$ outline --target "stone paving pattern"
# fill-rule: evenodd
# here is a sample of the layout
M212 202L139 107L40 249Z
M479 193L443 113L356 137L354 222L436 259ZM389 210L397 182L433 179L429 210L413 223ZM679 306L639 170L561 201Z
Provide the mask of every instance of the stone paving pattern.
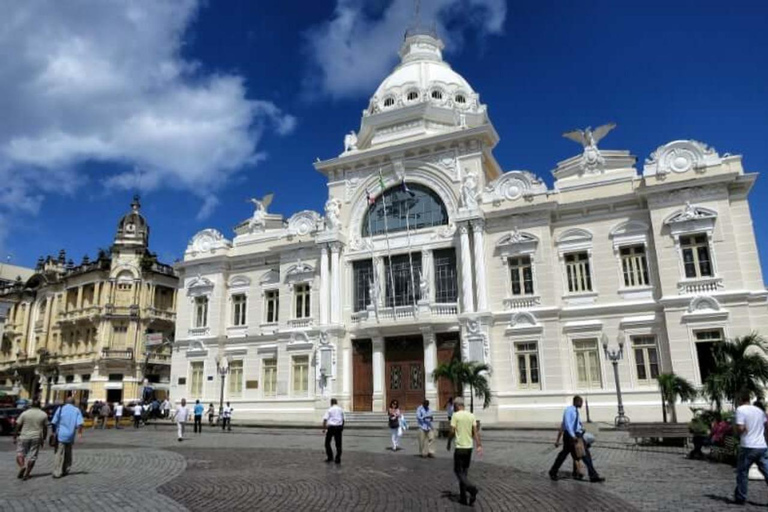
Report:
M140 510L145 511L208 510L470 510L455 503L457 486L452 470L452 457L442 440L437 440L437 459L423 460L416 456L416 431L409 431L403 439L404 451L390 452L388 430L346 430L342 465L325 465L321 430L236 429L231 434L212 429L178 444L170 424L136 430L86 431L84 442L75 446L73 474L57 481L50 477L53 452L49 447L42 451L32 479L24 483L15 478L14 448L9 437L0 438L0 511L55 510ZM703 510L722 511L732 496L735 472L729 465L685 460L682 448L635 447L622 433L600 432L593 454L598 471L609 480L604 485L563 480L553 483L545 475L556 455L553 431L488 431L484 433L484 461L474 461L470 475L482 489L475 510ZM754 481L750 485L750 504L741 510L765 509L768 499L766 484ZM570 471L570 459L562 467L562 476Z

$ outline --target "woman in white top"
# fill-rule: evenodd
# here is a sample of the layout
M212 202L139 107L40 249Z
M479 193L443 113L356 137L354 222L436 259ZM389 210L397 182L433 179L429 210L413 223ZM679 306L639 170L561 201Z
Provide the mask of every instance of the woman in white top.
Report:
M391 400L388 411L388 425L391 432L392 450L396 452L399 448L399 442L402 432L400 427L401 417L401 412L399 408L399 402L396 400Z

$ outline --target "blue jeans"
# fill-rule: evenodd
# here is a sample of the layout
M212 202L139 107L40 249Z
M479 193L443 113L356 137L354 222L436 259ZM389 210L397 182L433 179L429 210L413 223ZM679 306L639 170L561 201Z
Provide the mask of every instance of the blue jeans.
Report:
M753 463L757 464L758 468L766 479L766 483L768 483L768 449L760 448L748 448L740 447L738 452L737 473L737 484L734 496L735 501L745 501L747 496L748 488L748 473L750 468Z

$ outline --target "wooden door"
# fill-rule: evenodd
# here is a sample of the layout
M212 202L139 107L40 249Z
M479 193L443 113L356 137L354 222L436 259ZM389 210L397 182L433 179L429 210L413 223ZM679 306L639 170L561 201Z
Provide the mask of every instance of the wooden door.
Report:
M353 340L353 411L372 411L373 389L372 362L372 347L371 340Z
M409 337L386 338L386 367L387 405L393 400L398 400L401 410L415 410L425 399L424 382L423 339L419 336L407 336Z
M460 357L459 346L459 333L439 333L436 335L437 355L437 364L448 363L455 357ZM441 411L445 409L449 397L455 397L456 391L448 380L444 379L440 379L438 383L438 407Z

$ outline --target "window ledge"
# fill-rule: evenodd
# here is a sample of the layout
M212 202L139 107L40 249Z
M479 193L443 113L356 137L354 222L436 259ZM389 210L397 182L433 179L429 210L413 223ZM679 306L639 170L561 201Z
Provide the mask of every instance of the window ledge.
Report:
M288 320L288 326L295 329L304 328L311 328L314 324L314 319L311 317L307 318L302 318L292 319Z
M653 286L637 286L635 287L626 287L618 289L618 293L624 300L643 299L652 298L653 292Z
M724 287L722 278L715 276L713 277L709 277L685 279L678 282L678 291L680 295L708 293L714 292Z
M562 297L565 302L569 305L573 305L594 304L598 295L599 295L597 291L589 291L591 292L568 293Z
M503 299L503 305L506 310L527 309L541 305L541 297L537 295L519 295Z
M230 326L226 328L227 333L227 337L231 338L234 337L244 337L247 335L248 325L239 325L237 326Z
M208 335L210 332L210 327L206 326L207 327L193 327L188 329L188 335L191 337L200 337Z

